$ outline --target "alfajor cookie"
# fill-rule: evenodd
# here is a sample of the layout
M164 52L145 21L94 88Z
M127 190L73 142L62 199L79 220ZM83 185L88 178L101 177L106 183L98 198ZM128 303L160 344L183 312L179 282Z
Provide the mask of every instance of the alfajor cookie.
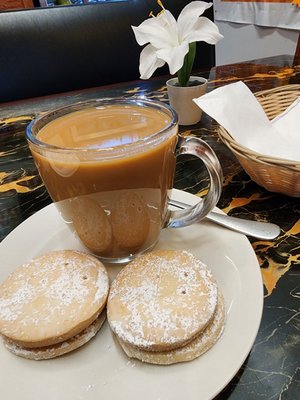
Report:
M81 333L95 321L105 307L109 289L109 281L106 269L98 259L85 253L71 250L60 250L51 252L36 258L16 269L0 286L0 333L9 341L18 346L29 348L38 348L64 342Z
M134 191L123 191L116 199L113 205L111 215L111 220L113 235L119 247L126 249L131 249L133 250L141 247L146 240L148 236L150 224L150 219L146 203L142 195Z
M91 340L95 336L102 326L105 321L106 317L106 312L104 309L99 316L86 328L81 332L71 338L59 343L53 345L34 348L25 347L17 344L13 341L7 338L3 337L3 341L6 348L14 354L21 357L38 361L38 360L42 360L54 358L68 353L82 346Z
M112 330L122 342L139 350L154 351L166 351L181 347L188 343L207 327L215 314L218 292L216 280L206 265L193 255L186 251L164 250L158 250L140 256L130 263L118 274L111 287L107 305L107 315L109 324Z
M73 226L79 238L86 247L95 254L104 254L111 250L113 244L112 229L109 219L105 212L94 198L87 196L82 196L77 198L72 199L72 218Z
M219 292L217 306L212 320L205 329L187 344L182 347L167 351L162 352L148 351L142 350L124 343L122 340L118 340L121 346L128 357L137 359L143 362L161 365L168 365L176 363L191 361L208 351L217 341L220 337L223 331L225 320L225 309L223 296Z

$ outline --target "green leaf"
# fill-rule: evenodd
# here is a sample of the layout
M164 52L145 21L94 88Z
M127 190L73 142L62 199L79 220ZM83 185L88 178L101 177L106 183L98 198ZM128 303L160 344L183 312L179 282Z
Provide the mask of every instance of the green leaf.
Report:
M177 72L178 82L179 80L179 86L187 86L192 70L195 58L196 52L196 42L194 42L189 44L189 52L186 54L182 68Z

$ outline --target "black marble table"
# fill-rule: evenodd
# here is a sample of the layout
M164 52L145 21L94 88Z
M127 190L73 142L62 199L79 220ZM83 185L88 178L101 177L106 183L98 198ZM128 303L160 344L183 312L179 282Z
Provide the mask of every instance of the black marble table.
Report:
M265 241L249 238L260 263L265 292L263 317L257 337L251 352L236 376L217 398L221 399L242 400L258 399L271 400L295 400L300 398L300 310L299 306L300 290L300 199L269 192L252 181L243 170L235 158L218 137L216 123L205 114L200 123L193 126L180 128L180 133L184 135L191 134L206 140L214 149L220 160L225 177L223 191L218 205L226 214L255 220L274 222L280 226L282 234L274 241ZM139 95L167 102L165 79L157 78L146 81L140 81L90 89L41 98L8 103L0 105L0 241L24 220L51 202L38 174L28 149L24 134L25 127L35 116L56 107L91 98L119 96L128 97ZM199 73L209 79L209 90L242 79L253 92L291 83L300 83L300 60L294 60L289 56L278 56L270 58L223 66ZM178 160L174 187L199 195L205 188L199 163L191 157Z

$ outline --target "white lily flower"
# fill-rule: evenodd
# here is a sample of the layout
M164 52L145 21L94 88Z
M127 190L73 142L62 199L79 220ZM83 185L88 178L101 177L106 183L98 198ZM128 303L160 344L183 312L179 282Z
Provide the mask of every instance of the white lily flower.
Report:
M210 44L215 44L223 37L214 23L206 17L200 17L206 9L210 8L213 4L200 1L193 1L183 8L177 20L173 16L170 11L164 9L158 16L149 18L143 22L137 27L132 26L138 44L142 46L149 43L142 51L140 57L140 71L141 79L146 79L150 78L157 68L162 67L166 62L169 66L170 74L175 74L180 70L184 63L185 56L189 51L189 44L199 41L204 41Z

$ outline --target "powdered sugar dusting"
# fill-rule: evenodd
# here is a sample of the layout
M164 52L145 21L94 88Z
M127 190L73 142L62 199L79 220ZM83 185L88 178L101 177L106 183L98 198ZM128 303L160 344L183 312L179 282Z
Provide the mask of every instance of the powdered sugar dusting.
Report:
M103 300L103 298L107 296L109 288L109 281L107 273L102 269L101 268L98 272L98 275L96 283L97 290L95 294L94 300L93 302L95 303L100 301L98 300Z
M64 334L64 330L69 330L99 311L105 302L108 291L108 277L104 266L95 258L79 252L66 250L53 252L43 255L20 267L8 277L6 281L0 286L0 332L16 340L40 340L45 334L57 336Z
M126 353L129 357L138 359L144 362L155 364L169 365L174 363L190 361L198 357L210 349L217 341L220 337L223 331L225 320L225 309L223 296L219 292L216 310L212 320L205 329L185 346L168 351L158 352L142 350L120 341L120 343Z
M108 301L108 319L111 327L115 334L124 342L140 348L156 350L167 347L171 348L189 340L205 327L213 316L217 301L217 288L216 281L207 267L198 259L188 252L170 251L156 251L140 257L123 269L112 285Z
M225 319L225 309L223 296L220 293L218 297L218 302L214 316L212 320L206 329L199 335L185 346L179 349L174 350L175 353L179 355L182 354L190 355L190 357L194 358L199 356L205 352L214 345L221 335L223 331ZM172 357L172 353L168 356Z
M28 348L20 346L8 339L4 338L4 343L7 348L13 353L18 356L26 358L35 360L48 359L53 358L74 350L79 347L91 340L97 333L103 324L106 318L105 312L102 312L98 317L92 324L69 340L59 343L55 345L37 348Z
M89 291L87 287L84 284L81 273L75 270L67 271L63 270L58 278L54 282L53 284L50 284L45 293L45 296L51 299L52 298L59 301L60 305L69 305L75 301L82 304Z
M22 304L27 302L31 300L34 295L33 286L26 282L25 284L16 291L10 298L0 298L0 318L7 321L13 321L17 319L21 312L21 308Z

